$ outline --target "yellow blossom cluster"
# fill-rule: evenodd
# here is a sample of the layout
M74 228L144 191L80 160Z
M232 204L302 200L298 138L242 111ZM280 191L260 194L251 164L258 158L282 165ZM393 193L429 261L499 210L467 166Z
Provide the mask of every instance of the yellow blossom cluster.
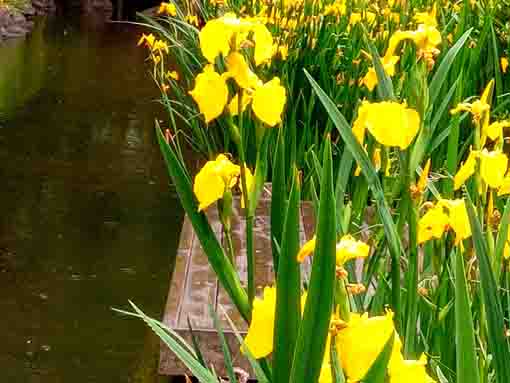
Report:
M231 115L236 116L250 104L253 112L257 118L268 126L273 127L281 122L283 112L286 101L286 92L284 87L280 85L280 80L277 76L266 82L262 81L253 71L242 52L244 47L252 46L254 50L253 58L256 67L270 60L274 54L275 50L272 36L265 25L251 19L238 18L233 14L227 14L219 18L209 21L200 32L200 45L203 55L209 62L195 80L195 87L190 93L208 123L221 115L228 103L228 109ZM224 58L226 71L221 74L215 71L214 63L219 56ZM238 92L229 100L229 92L227 84L228 79L233 79L238 88Z

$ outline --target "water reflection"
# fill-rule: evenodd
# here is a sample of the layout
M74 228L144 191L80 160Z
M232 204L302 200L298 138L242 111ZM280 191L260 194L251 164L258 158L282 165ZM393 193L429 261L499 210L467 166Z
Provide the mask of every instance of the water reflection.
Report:
M153 120L159 109L151 100L157 95L143 66L144 53L135 47L137 31L131 26L100 23L97 19L66 19L40 20L31 36L25 41L14 41L0 48L0 218L0 357L3 380L7 382L77 382L154 382L159 344L140 323L120 317L110 311L110 307L125 307L127 299L132 299L152 315L162 315L182 214L177 201L168 184L168 179L153 135Z

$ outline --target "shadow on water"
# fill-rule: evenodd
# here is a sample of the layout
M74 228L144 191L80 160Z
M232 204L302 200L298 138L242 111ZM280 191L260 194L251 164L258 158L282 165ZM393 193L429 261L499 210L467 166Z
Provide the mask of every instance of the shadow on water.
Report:
M144 52L135 46L139 30L130 25L106 24L99 18L65 18L39 20L33 33L25 40L12 41L0 46L0 232L0 358L1 380L9 383L118 382L152 383L158 381L155 375L159 343L140 322L112 313L111 307L127 308L127 299L132 299L150 315L161 316L183 215L175 195L168 186L168 178L154 138L153 121L159 108L152 100L158 96L144 65Z

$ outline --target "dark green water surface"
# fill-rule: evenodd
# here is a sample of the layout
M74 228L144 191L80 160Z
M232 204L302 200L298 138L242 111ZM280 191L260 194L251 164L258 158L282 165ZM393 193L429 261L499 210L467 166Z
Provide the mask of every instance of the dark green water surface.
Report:
M112 312L110 307L125 308L130 298L152 316L160 317L164 306L182 218L182 211L169 183L154 136L153 121L160 109L154 101L157 92L144 65L145 52L135 46L140 30L133 26L104 23L101 17L62 16L40 20L31 36L0 45L0 383L155 382L159 344L142 323Z

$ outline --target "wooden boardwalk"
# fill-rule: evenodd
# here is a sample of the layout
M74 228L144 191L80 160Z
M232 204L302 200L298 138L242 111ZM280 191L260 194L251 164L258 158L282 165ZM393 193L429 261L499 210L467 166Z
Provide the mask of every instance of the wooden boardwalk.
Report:
M246 333L247 326L230 301L228 296L220 285L194 232L190 221L186 216L182 228L175 266L163 318L164 323L174 329L187 340L191 341L188 324L188 319L198 340L207 363L214 365L219 376L225 376L221 346L209 313L209 304L212 303L219 316L234 358L234 365L250 372L247 360L240 355L238 343L230 327L219 306L222 306L241 333ZM254 229L254 237L256 264L256 279L257 293L259 296L264 286L274 284L274 279L270 235L270 189L266 190L259 203ZM235 255L235 262L242 284L246 285L247 269L245 251L245 223L238 199L234 199L232 226ZM161 345L159 371L160 375L179 376L190 373L187 369L164 344ZM313 236L314 229L313 208L310 203L303 203L301 207L300 234L302 243ZM211 208L206 212L218 239L223 240L222 232L216 209ZM310 265L305 263L303 270L306 278Z

